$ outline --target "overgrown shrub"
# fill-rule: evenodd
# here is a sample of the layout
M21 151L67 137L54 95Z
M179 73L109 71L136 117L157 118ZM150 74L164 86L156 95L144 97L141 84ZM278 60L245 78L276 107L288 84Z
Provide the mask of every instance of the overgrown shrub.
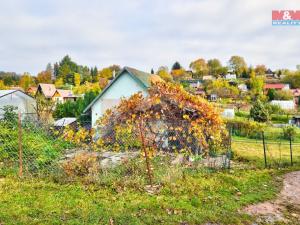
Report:
M225 127L217 109L212 104L201 98L190 94L184 90L181 86L174 84L160 82L151 86L149 90L149 94L146 98L140 93L134 95L127 99L123 99L119 106L106 112L99 122L99 127L101 127L101 137L103 146L122 143L132 143L127 147L136 148L143 135L146 148L175 152L200 153L208 153L212 146L219 149L222 148L222 140L227 134ZM130 128L129 137L118 131ZM124 137L124 141L120 142L120 137Z
M269 117L270 117L268 108L264 103L259 100L255 101L250 110L250 117L254 119L255 121L260 122L265 122L269 121Z
M60 157L63 152L64 148L70 147L69 143L57 138L53 137L42 128L32 124L22 124L22 133L21 140L23 155L23 160L24 168L31 172L37 172L49 166L56 160ZM19 153L19 130L18 126L13 127L9 126L5 122L1 121L0 124L0 162L7 163L11 163L17 165L19 158L18 151Z
M84 153L79 153L74 156L75 157L63 163L62 166L65 172L68 176L72 178L79 177L95 177L99 172L100 167L97 155L95 153L83 152Z
M296 130L297 129L293 126L286 126L288 127L284 127L283 130L283 135L285 139L293 139L297 133Z
M266 124L254 121L248 120L250 121L235 119L228 119L226 122L228 129L230 129L232 130L232 134L238 136L252 138L259 138L261 137L261 133L264 129L266 126Z

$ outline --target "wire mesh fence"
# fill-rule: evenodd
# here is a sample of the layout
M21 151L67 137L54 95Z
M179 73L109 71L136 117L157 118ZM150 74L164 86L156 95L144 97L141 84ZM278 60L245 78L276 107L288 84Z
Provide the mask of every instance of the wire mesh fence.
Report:
M147 124L143 124L144 128L138 127L138 132L133 132L132 127L124 127L127 129L114 130L101 135L92 130L88 130L81 124L76 123L71 126L54 126L19 114L17 118L0 119L0 174L17 174L20 176L46 176L60 173L65 174L62 162L69 154L73 157L79 152L97 152L96 158L106 152L114 152L121 155L125 152L138 152L144 158L147 165L147 170L151 172L150 158L158 152L163 152L176 155L181 155L189 161L199 161L200 164L206 167L219 168L229 168L232 154L238 159L243 160L252 160L265 167L283 167L296 165L300 165L300 142L297 138L287 138L283 132L252 132L251 137L242 134L230 129L228 133L231 134L223 137L222 147L218 149L208 145L209 150L205 152L201 143L201 137L191 133L183 124L179 124L178 121L170 122L161 129L161 124L157 124L151 128L152 133L145 131ZM85 170L90 170L88 158ZM81 170L82 168L74 166L75 169ZM83 163L81 158L79 163ZM155 137L151 136L155 133Z
M203 157L204 150L200 146L201 139L195 135L191 135L188 130L176 122L171 123L159 134L153 140L153 137L149 138L149 134L142 129L134 135L130 129L125 129L119 130L100 136L94 130L88 130L82 124L76 123L69 126L53 126L53 124L45 123L19 114L18 117L2 119L0 121L0 173L17 174L20 176L41 176L61 173L63 169L62 162L71 151L73 156L80 152L97 152L97 157L104 152L140 152L141 157L147 162L149 172L151 166L148 160L158 152L163 152L182 156L189 161L198 161L206 167L228 167L230 163L228 151L228 138L224 143L224 147L219 152L212 148L208 154ZM155 142L150 144L149 139Z
M285 134L283 130L277 130L277 132L259 131L252 131L251 136L241 135L241 133L233 131L232 144L233 151L239 156L243 158L253 160L257 162L262 166L269 168L277 168L291 166L296 165L300 165L300 142L297 135L290 137Z

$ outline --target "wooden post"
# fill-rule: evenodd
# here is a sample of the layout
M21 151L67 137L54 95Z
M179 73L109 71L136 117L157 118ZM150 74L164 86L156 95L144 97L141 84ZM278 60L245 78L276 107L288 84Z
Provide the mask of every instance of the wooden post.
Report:
M292 145L292 137L289 138L290 144L290 154L291 166L293 166L293 158Z
M19 177L21 178L23 175L23 157L22 140L22 129L21 118L21 114L19 111L18 116L18 139L19 155Z
M232 127L230 127L229 140L229 147L228 162L228 169L232 168L231 167L231 163L232 151Z
M267 168L267 163L266 148L265 139L264 132L262 132L263 143L264 157L265 168Z
M140 134L142 145L142 147L144 154L146 162L148 178L149 178L149 182L152 188L153 185L152 176L152 174L151 169L149 156L145 145L145 140L142 127L143 127L143 120L142 117L139 125Z

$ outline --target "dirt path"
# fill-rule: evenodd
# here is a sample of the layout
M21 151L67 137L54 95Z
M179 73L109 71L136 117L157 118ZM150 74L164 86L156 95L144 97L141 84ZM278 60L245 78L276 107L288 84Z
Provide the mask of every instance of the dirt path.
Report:
M276 200L260 203L255 205L251 205L245 208L244 211L249 214L257 217L257 222L265 224L266 223L271 224L276 222L281 221L288 224L300 224L300 171L295 171L297 172L292 172L285 175L283 182L283 187L281 191Z

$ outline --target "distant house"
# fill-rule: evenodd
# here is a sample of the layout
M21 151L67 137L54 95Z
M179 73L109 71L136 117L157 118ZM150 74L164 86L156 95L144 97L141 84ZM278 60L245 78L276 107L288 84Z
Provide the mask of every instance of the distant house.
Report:
M226 74L225 77L226 80L235 80L237 78L236 75L237 74Z
M215 80L215 78L211 75L205 75L207 76L203 76L202 79L203 81L210 80Z
M288 110L294 110L295 108L295 104L293 100L272 100L271 103L273 105L278 105L281 109Z
M36 96L40 95L57 103L63 103L67 101L77 101L75 100L79 97L75 95L74 95L72 91L70 90L56 89L55 85L53 84L46 84L40 83L37 88L36 95Z
M293 95L295 104L299 105L300 101L300 89L291 89L291 91Z
M76 100L78 97L74 95L72 91L71 90L67 90L57 89L56 90L52 97L52 100L56 102L57 103L63 103L67 101L76 101Z
M35 96L35 95L37 91L37 87L34 87L32 86L28 88L26 92L27 93L31 95L31 96Z
M268 89L281 90L288 90L290 89L290 85L289 84L277 83L273 83L275 84L268 83L270 84L265 84L264 89L266 91L270 90Z
M207 99L212 102L216 102L218 99L218 98L217 94L212 93L212 94L207 95Z
M136 93L140 92L146 96L148 93L148 88L151 86L152 82L161 81L161 79L159 76L140 71L129 67L124 67L119 73L106 87L87 107L84 111L85 114L91 114L92 121L92 126L96 126L96 121L104 114L106 110L111 108L119 104L122 98L127 98Z
M2 118L3 114L3 107L5 106L9 106L9 105L17 107L17 111L21 113L23 117L36 118L36 102L34 98L29 95L28 95L22 91L18 90L0 90L0 118Z
M233 108L228 108L224 109L224 110L221 114L222 117L224 118L233 119L235 115L235 112Z
M248 90L248 88L246 84L239 84L238 87L239 90L243 92L247 92Z
M56 88L54 84L46 84L40 83L38 86L36 93L36 95L41 95L46 98L48 99L52 99L52 97L56 91Z

